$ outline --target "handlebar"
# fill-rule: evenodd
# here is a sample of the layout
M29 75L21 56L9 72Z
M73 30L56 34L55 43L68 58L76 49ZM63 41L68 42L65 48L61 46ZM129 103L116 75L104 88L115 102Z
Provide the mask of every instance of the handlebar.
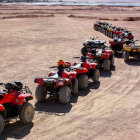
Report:
M1 86L6 85L4 83L0 83Z
M72 57L75 59L81 58L79 57Z
M57 68L57 66L50 66L52 67L48 67L51 68Z

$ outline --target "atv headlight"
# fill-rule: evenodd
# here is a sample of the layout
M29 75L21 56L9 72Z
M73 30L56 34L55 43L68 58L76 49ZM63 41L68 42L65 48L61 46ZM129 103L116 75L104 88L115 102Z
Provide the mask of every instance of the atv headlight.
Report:
M93 68L91 65L90 68Z
M59 80L58 83L59 86L62 86L63 84L63 80Z

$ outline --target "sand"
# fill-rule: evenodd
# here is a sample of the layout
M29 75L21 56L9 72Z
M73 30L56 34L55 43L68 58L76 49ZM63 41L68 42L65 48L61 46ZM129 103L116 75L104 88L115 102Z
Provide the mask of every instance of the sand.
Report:
M93 24L97 19L101 18L108 22L117 26L125 27L132 31L136 39L139 39L140 33L139 31L140 27L140 7L124 7L78 6L37 6L24 7L8 6L0 7L0 82L12 82L16 80L21 80L24 84L29 86L34 97L36 85L34 82L34 77L45 77L50 71L49 66L55 65L59 59L69 60L71 62L77 61L72 56L80 56L80 50L82 47L83 42L93 36L107 41L107 45L110 39L99 32L93 30ZM19 122L14 120L9 124L6 127L0 138L0 140L8 139L39 140L77 140L81 139L86 140L140 140L140 91L140 63L132 59L127 65L122 58L115 58L115 68L109 72L101 72L100 82L95 84L90 81L89 87L85 90L80 90L78 96L73 96L71 100L70 104L64 105L60 104L56 101L48 101L41 103L36 103L35 97L31 102L34 106L36 111L33 123L28 125L24 125ZM130 17L134 17L139 20L131 21L126 21ZM118 19L115 22L114 19Z

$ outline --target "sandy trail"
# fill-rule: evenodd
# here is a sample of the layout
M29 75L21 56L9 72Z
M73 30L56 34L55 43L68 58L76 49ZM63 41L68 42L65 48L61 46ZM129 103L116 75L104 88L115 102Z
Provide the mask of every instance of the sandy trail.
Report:
M140 140L140 93L139 95L140 87L139 85L140 81L140 63L136 62L133 60L128 64L124 63L122 58L116 58L115 63L115 68L110 72L105 72L101 71L100 83L94 83L90 82L88 89L79 92L79 96L73 96L69 105L62 105L57 102L50 101L42 103L36 103L36 99L30 102L34 104L36 111L35 117L32 124L27 125L23 125L19 122L8 124L0 139L34 139L39 140L56 139L60 140L67 139L71 140L72 139L113 140ZM91 36L97 36L108 41L109 39L102 34L93 30L92 26L94 21L90 19L69 18L67 14L55 14L55 17L39 18L18 18L1 20L0 27L1 32L0 35L0 77L2 82L11 82L18 79L22 81L32 89L34 95L36 84L33 83L34 78L38 76L47 76L47 73L51 70L47 67L57 64L55 63L60 59L68 60L74 62L73 56L79 56L82 43ZM136 36L137 39L140 35L138 31L140 21L132 22L134 28L126 21L119 21L115 22L111 22L117 25L120 24L125 27L126 23L128 28L132 30Z

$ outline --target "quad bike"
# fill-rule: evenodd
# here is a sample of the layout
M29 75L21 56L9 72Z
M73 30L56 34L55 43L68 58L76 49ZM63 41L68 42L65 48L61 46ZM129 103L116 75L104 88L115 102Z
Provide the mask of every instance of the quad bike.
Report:
M112 36L111 32L112 34L112 28L113 28L110 24L107 28L107 30L105 34L107 36L110 38L111 38L111 34Z
M120 35L122 32L122 28L118 27L116 27L112 29L112 33L111 38L120 37Z
M133 40L134 38L134 37L130 31L123 31L120 35L121 38L124 38L128 40Z
M87 88L88 84L88 80L90 77L93 81L94 82L95 82L99 81L100 73L98 68L97 67L97 63L88 61L88 57L84 56L80 57L82 58L78 57L73 57L77 59L78 58L80 58L80 61L76 61L76 62L72 64L74 65L70 65L70 69L75 69L77 73L77 77L79 85L79 88L83 89ZM87 79L86 82L87 80L86 84L83 78L86 77L85 79ZM84 70L84 74L83 72ZM87 86L84 86L85 85Z
M83 47L84 46L81 50L81 54L85 56L86 56L87 53L91 51L90 50L94 48L98 48L102 46L105 46L106 41L97 40L96 38L90 38L89 40L83 43Z
M90 62L96 62L98 65L97 64L98 68L103 68L105 72L106 71L109 71L111 66L114 66L114 52L110 49L106 47L107 48L103 47L101 48L94 48L89 52L91 53L87 53L87 55L92 61Z
M122 53L123 51L123 45L125 44L126 40L127 39L123 39L115 37L113 40L109 41L110 47L114 52L114 54L118 53Z
M66 104L70 102L71 92L74 94L78 94L78 81L76 76L76 72L74 71L66 71L65 68L66 66L64 61L63 60L59 60L58 64L59 65L55 66L49 68L58 68L54 71L50 72L47 78L35 78L34 82L38 84L38 85L35 92L35 96L37 101L41 101L46 100L47 94L54 98L58 98L59 102L63 104Z
M0 135L3 131L5 126L5 123L11 120L12 119L19 117L22 123L26 124L32 122L34 115L34 109L33 107L28 101L33 99L32 93L31 92L27 86L26 85L23 89L23 84L21 82L17 81L13 83L9 83L5 84L4 83L0 83L0 85L4 87L5 88L1 91L0 92Z
M124 60L126 63L129 59L129 56L136 58L139 62L140 60L140 44L138 44L134 43L138 40L135 41L131 42L133 41L129 42L131 41L127 41L125 45L123 45L124 52L123 53Z
M109 24L105 22L103 22L101 26L101 28L100 32L101 32L105 34L105 32L107 29L107 27Z
M98 31L101 26L101 22L100 21L96 21L94 24L93 29L94 27L94 30Z

